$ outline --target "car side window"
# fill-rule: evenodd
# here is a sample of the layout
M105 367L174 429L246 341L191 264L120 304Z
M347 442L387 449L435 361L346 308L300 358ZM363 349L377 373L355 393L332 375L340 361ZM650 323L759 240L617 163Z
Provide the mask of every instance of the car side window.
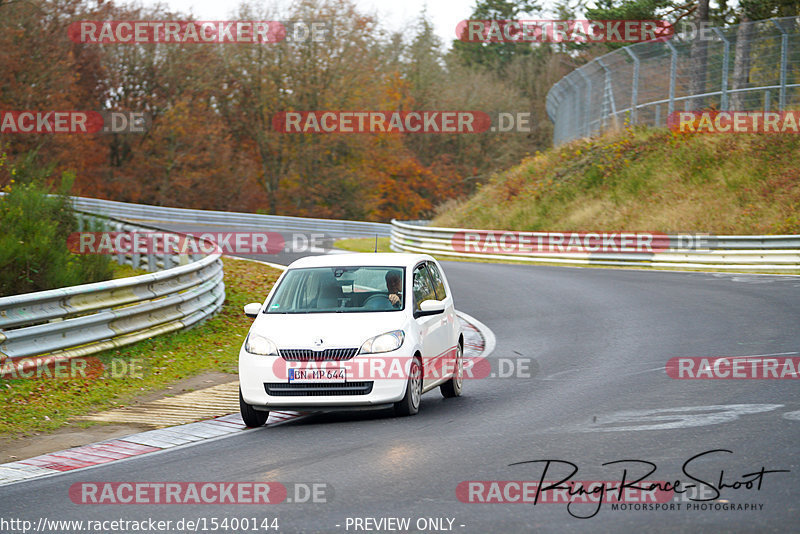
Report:
M439 269L436 264L432 262L428 262L427 265L428 269L438 300L443 300L447 298L447 295L443 278Z
M414 310L420 310L421 303L427 300L436 300L436 294L431 281L427 270L424 264L415 268L413 275L413 284L414 306Z

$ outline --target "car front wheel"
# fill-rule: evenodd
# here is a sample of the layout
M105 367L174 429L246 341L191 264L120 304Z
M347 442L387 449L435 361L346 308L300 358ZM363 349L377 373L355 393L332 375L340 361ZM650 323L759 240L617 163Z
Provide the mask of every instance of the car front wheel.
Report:
M241 388L239 388L239 400L241 417L247 427L259 427L265 424L269 416L269 411L260 411L256 410L250 405L245 402L241 393Z
M400 416L414 415L418 413L422 391L422 366L419 357L414 357L411 363L408 381L406 391L402 400L394 404L395 413Z
M463 350L460 344L457 347L455 362L455 371L453 377L448 381L440 386L440 391L443 397L447 398L451 398L460 396L462 392L464 371L463 364Z

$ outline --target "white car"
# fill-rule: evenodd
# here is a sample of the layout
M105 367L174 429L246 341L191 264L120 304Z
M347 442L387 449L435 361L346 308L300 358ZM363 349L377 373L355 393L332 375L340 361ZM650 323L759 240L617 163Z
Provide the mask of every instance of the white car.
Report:
M251 427L264 425L271 409L319 410L393 406L397 415L412 415L418 412L422 394L438 386L444 397L456 397L461 394L463 382L463 337L455 311L451 292L441 266L429 255L389 253L359 253L308 257L293 262L274 285L264 304L252 303L244 307L245 315L256 318L239 353L240 405L243 421Z

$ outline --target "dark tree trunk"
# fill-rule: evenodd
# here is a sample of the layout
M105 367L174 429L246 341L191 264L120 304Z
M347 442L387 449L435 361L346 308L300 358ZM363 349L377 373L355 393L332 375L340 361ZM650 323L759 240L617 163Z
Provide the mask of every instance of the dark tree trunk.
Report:
M702 31L709 20L709 0L699 0L695 17L696 32L691 48L692 68L689 93L691 95L706 93L706 88L708 53L708 43L703 40L703 38L707 32ZM688 110L703 109L705 101L705 98L695 98L688 101Z
M732 78L732 90L746 88L749 82L750 62L750 53L755 25L747 16L743 16L737 32L735 51L735 57ZM730 103L731 101L730 109L735 110L744 110L746 105L746 93L742 92L732 92Z

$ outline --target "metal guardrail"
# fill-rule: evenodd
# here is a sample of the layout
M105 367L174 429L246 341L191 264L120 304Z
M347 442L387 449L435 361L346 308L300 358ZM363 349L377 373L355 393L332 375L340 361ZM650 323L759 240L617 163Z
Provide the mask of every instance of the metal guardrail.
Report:
M476 236L516 234L510 231L484 230L430 227L418 221L411 223L392 220L391 248L399 252L417 252L452 257L520 261L561 264L629 266L659 268L702 268L745 270L800 270L800 235L754 236L704 236L704 250L690 250L675 247L652 253L569 252L519 252L513 253L503 250L503 245L486 246L483 251L464 252L468 243L463 236L467 233ZM663 236L671 241L677 241L680 236Z
M376 233L379 237L389 237L391 225L384 223L294 217L232 212L199 210L182 208L163 207L79 197L73 197L73 204L76 209L141 222L161 222L206 225L210 224L234 227L244 227L254 230L282 231L316 233L323 233L331 237L375 237Z
M677 34L668 40L639 43L621 48L596 59L565 76L549 90L546 101L547 112L554 125L554 145L579 138L591 136L626 123L665 126L669 114L675 111L712 108L725 111L786 110L800 103L800 52L800 17L785 17L746 23L724 28L707 28L702 42L694 43L691 35Z
M16 363L34 356L41 357L45 361L61 361L125 345L160 334L188 327L214 314L220 309L225 298L222 263L219 253L185 255L145 254L119 255L114 258L121 263L157 272L114 280L0 298L0 360L10 359ZM92 225L108 231L134 232L151 232L157 229L79 211L80 226L84 229Z

